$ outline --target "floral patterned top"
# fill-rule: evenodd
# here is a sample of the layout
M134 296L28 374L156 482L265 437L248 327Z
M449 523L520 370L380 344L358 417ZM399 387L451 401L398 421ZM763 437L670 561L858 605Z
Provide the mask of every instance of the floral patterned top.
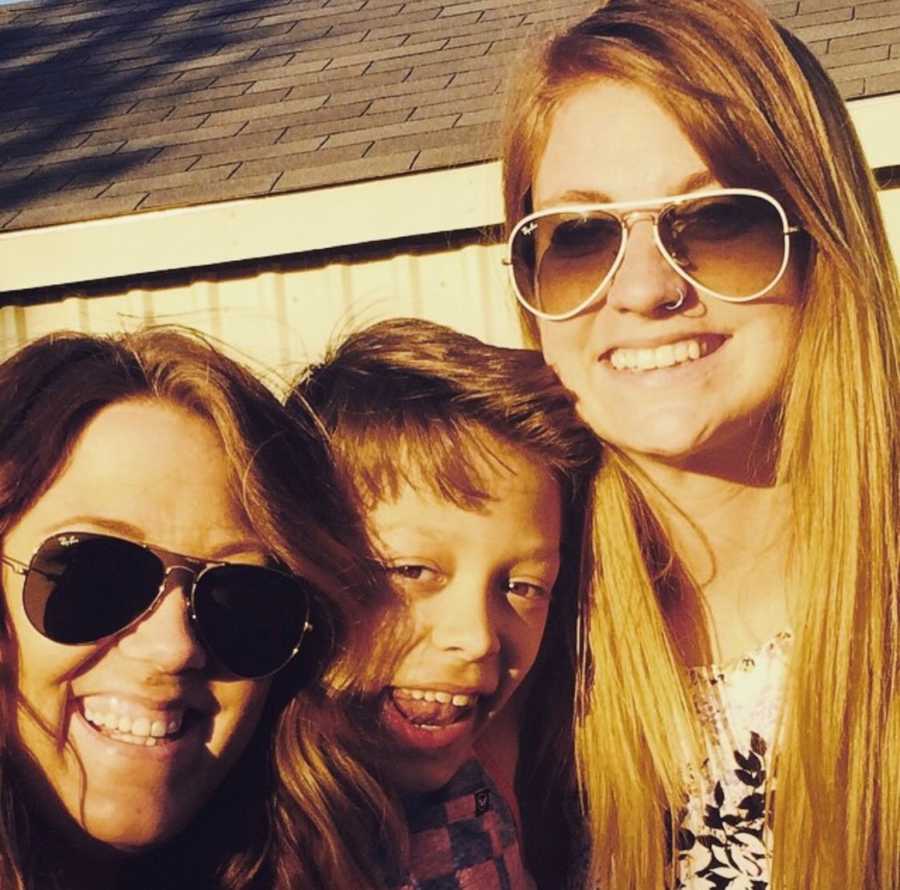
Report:
M792 636L784 631L757 650L725 666L709 666L691 670L694 704L711 740L701 777L689 776L688 799L676 841L678 876L674 890L767 890L769 882L770 847L765 815L765 798L771 763L770 750L775 736Z

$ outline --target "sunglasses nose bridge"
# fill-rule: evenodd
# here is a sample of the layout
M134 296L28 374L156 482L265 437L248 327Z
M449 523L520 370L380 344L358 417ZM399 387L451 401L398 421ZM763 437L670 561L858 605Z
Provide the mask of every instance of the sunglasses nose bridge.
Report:
M654 241L658 249L664 253L659 231L659 220L663 209L637 209L619 214L619 218L623 231L623 240L627 241L628 237L631 233L632 229L639 223L646 222L652 226L652 230Z
M163 578L160 584L158 597L160 601L166 593L171 590L180 575L184 579L179 585L187 605L192 612L192 594L198 580L203 571L203 568L197 568L186 565L174 564L165 567Z
M654 245L665 260L669 261L669 254L662 241L659 228L659 221L662 214L667 208L663 207L654 209L635 209L615 214L619 221L622 228L622 244L615 264L608 274L610 278L617 273L625 258L629 237L634 227L639 223L646 222L652 226L652 236Z
M647 222L652 226L652 235L655 246L662 256L668 260L668 254L661 237L659 227L659 220L666 207L653 209L635 209L617 214L619 220L622 227L622 236L623 242L614 273L623 260L628 240L632 230L638 223Z
M654 227L657 225L661 210L637 209L618 214L621 224L626 231L630 230L637 222L645 221L650 222Z

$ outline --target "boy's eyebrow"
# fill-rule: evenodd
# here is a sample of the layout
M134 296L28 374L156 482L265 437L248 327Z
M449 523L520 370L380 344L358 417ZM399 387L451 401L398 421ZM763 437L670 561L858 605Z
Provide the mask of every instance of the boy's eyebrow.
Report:
M557 547L544 549L528 552L527 558L537 561L555 561L560 559L560 545L555 546Z
M390 532L407 531L419 536L430 538L437 540L443 540L446 532L442 529L436 529L432 530L426 527L414 524L407 521L400 521L394 522L388 521L379 523L371 522L371 528L378 535Z

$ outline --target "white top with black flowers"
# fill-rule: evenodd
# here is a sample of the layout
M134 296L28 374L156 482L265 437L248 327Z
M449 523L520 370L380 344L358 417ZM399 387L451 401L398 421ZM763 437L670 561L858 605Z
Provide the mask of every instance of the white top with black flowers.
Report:
M770 753L783 694L791 634L783 631L761 648L728 665L692 669L691 676L695 706L711 740L701 779L695 776L690 779L688 801L677 839L678 879L674 890L768 890L770 867L770 841L765 815L765 793L771 765Z

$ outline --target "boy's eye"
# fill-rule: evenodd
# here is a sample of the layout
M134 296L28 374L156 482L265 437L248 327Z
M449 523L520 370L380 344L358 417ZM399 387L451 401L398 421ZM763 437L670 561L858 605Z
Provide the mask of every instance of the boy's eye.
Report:
M441 574L439 569L418 563L399 563L385 566L386 571L398 589L413 593L419 594L430 591L439 587L441 583Z
M507 581L505 586L506 592L514 596L530 600L540 600L549 598L549 591L543 586L534 582L521 580L511 579Z
M390 573L402 578L412 580L417 580L422 578L425 573L429 571L428 568L422 565L397 565L387 567Z

